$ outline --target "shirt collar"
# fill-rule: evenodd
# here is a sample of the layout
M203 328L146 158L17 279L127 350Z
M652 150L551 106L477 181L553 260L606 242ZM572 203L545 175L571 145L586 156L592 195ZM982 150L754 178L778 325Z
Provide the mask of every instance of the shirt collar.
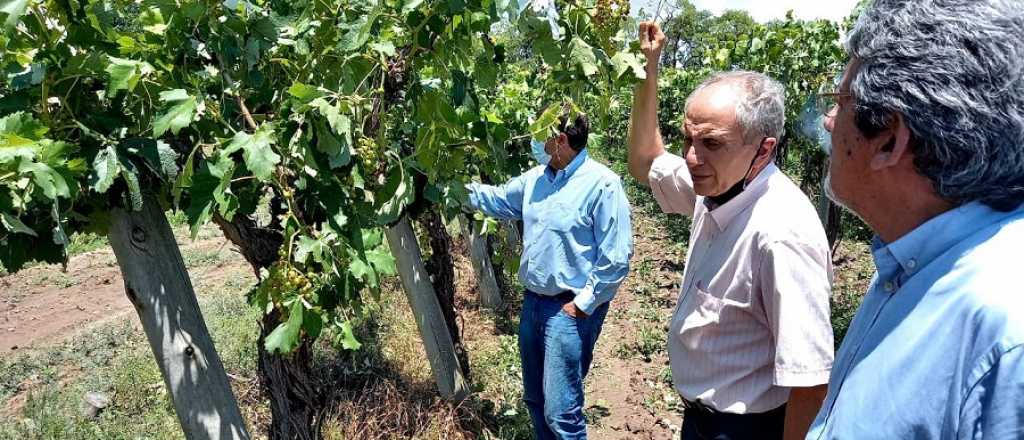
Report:
M549 165L545 167L545 174L550 181L555 182L570 178L583 164L588 158L588 153L586 148L583 148L564 170L556 170Z
M873 240L872 250L876 265L880 273L896 268L897 263L904 273L910 274L926 266L954 246L979 231L1012 216L1018 216L1024 212L1024 207L1008 212L997 211L979 202L972 202L953 209L931 219L892 243L888 245L876 236Z
M769 165L739 194L721 206L715 206L709 198L705 197L704 201L709 211L709 214L720 230L724 230L728 225L736 216L754 203L767 190L769 180L778 170L774 163L769 163Z

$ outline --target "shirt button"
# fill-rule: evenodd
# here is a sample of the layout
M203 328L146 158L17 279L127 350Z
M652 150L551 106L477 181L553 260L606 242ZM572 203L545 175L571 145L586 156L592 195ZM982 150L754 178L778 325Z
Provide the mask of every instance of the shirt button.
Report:
M910 259L907 263L907 268L912 270L916 268L917 264L917 263L916 259Z
M886 281L884 285L884 287L885 291L891 293L895 291L896 289L895 283L891 281Z

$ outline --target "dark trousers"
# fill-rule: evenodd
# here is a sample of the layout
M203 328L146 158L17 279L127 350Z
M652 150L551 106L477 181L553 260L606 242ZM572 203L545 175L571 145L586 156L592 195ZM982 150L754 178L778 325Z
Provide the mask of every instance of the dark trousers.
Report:
M741 414L732 414L719 412L703 408L691 407L685 408L681 440L782 440L784 433L785 411L786 406L784 405L776 409L765 413Z

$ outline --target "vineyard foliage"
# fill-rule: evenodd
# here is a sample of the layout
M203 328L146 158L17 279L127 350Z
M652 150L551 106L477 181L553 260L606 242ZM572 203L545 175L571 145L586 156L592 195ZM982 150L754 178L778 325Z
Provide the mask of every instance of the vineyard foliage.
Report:
M453 215L465 196L464 184L473 179L498 179L520 172L527 163L516 143L551 133L563 104L597 102L644 77L642 59L626 31L627 1L394 0L360 1L287 0L10 0L0 3L3 77L0 92L0 264L14 272L30 261L64 262L70 232L106 232L112 209L139 209L150 194L166 208L185 211L194 234L209 221L270 213L266 226L283 232L280 259L264 272L250 300L284 321L265 339L268 351L288 353L304 338L316 339L327 329L345 348L359 348L350 324L365 300L395 268L380 229L421 206L434 205ZM537 54L529 65L514 63L513 49ZM507 47L505 35L514 32L527 47Z
M497 183L531 166L524 145L552 134L562 108L576 108L593 116L593 142L623 152L633 83L645 78L644 59L633 42L636 24L626 0L379 0L375 1L271 0L8 0L0 4L3 77L0 93L0 264L14 272L30 261L65 262L69 233L84 231L105 233L111 209L139 209L148 192L167 208L184 210L194 233L210 220L269 213L268 227L280 230L285 238L278 261L265 271L249 299L284 321L266 340L268 350L288 353L304 336L315 340L326 328L345 348L359 348L349 323L384 276L396 270L380 229L412 211L432 204L450 216L458 214L467 182L478 179ZM823 157L803 126L812 94L831 84L842 62L838 24L788 19L761 25L740 12L714 17L681 0L663 24L670 39L662 68L661 125L669 142L677 137L686 95L711 71L741 68L765 72L781 80L787 89L789 159L815 187Z

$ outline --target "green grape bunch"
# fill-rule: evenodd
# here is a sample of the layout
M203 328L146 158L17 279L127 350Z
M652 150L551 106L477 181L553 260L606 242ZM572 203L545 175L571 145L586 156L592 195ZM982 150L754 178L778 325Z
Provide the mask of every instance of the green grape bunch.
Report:
M380 168L382 161L382 155L378 143L372 139L367 137L360 137L356 149L356 153L360 158L364 170L371 174L375 174Z
M314 274L304 274L290 263L283 259L278 261L269 267L267 276L258 288L260 295L271 300L274 304L279 304L287 297L296 296L304 298L310 298L316 287Z
M596 6L593 10L592 18L595 28L595 32L603 48L610 53L615 53L614 46L611 41L615 36L629 15L630 9L630 4L629 0L597 0Z

